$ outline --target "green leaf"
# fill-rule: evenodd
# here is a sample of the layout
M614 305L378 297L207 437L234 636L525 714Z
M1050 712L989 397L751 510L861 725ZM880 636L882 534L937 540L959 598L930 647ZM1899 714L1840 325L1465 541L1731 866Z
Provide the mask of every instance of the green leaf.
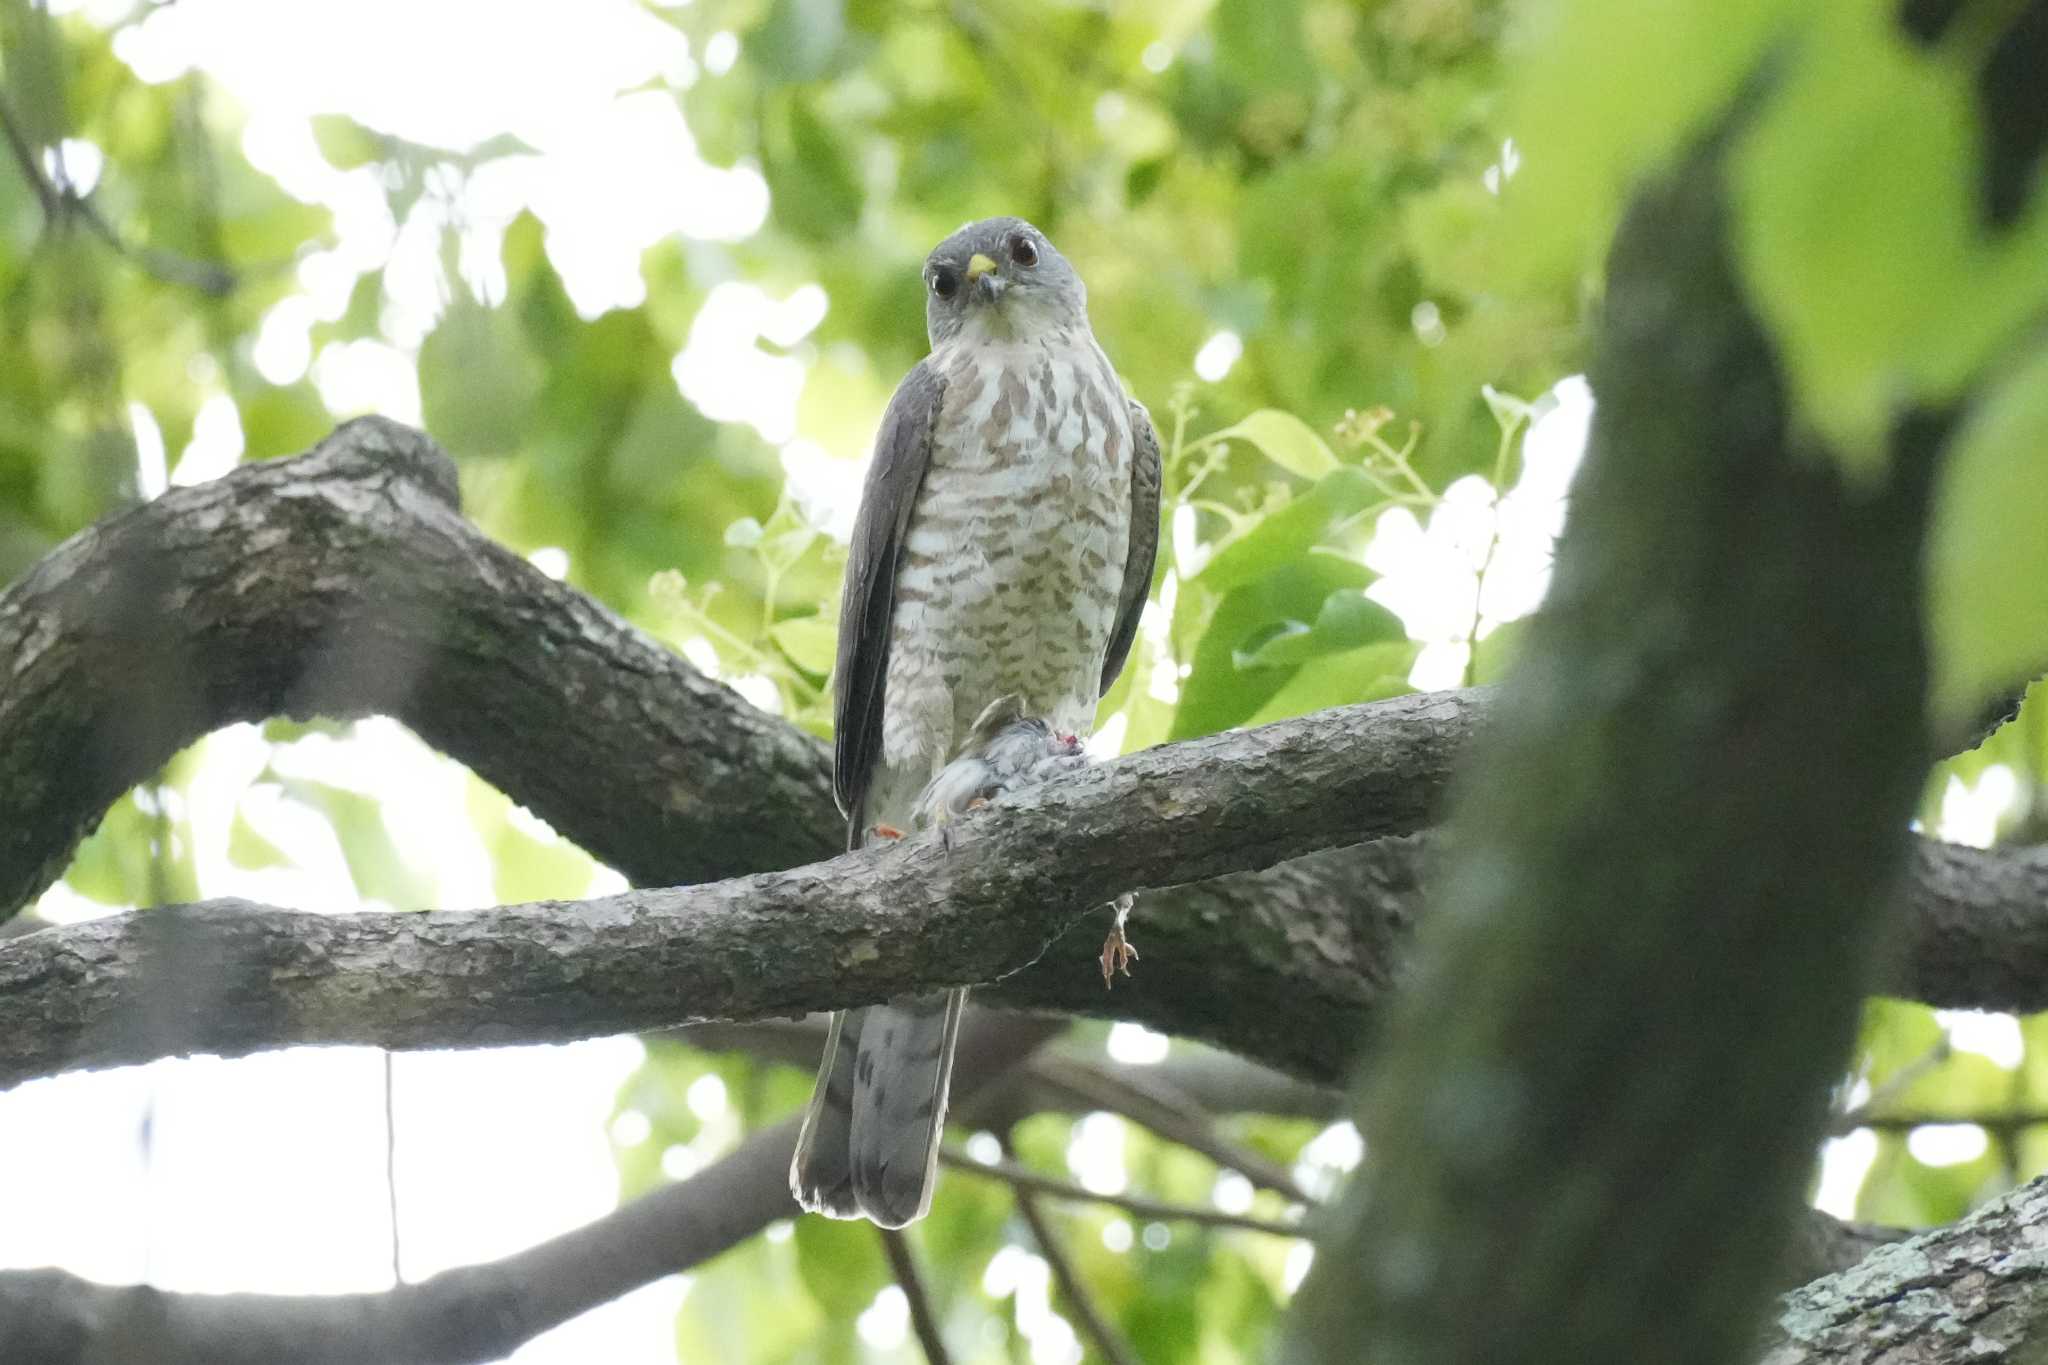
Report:
M1850 474L1870 480L1883 472L1888 433L1902 407L1952 399L1996 351L2048 305L2048 215L2038 204L2010 230L1987 233L1980 194L1981 136L1972 68L1947 51L1911 43L1889 9L1872 3L1829 5L1796 48L1796 61L1741 146L1732 165L1739 258L1751 296L1771 328L1795 389L1799 413L1822 434Z
M383 150L379 137L348 116L337 114L316 114L311 119L312 131L322 156L335 168L346 171L380 160Z
M317 390L308 382L304 381L285 387L262 384L238 400L248 460L291 454L309 449L331 430L334 422L319 398Z
M833 624L814 616L777 622L770 630L770 636L795 664L809 673L820 675L829 674L835 662L837 643L837 631Z
M1281 468L1311 480L1320 479L1340 468L1339 462L1327 443L1306 423L1292 413L1276 409L1262 409L1253 412L1235 424L1213 435L1214 440L1241 440L1252 444Z
M1311 713L1331 707L1389 698L1413 691L1407 680L1421 646L1414 641L1393 640L1311 658L1294 671L1285 684L1272 694L1244 723L1254 725Z
M468 782L464 806L490 857L493 870L493 891L501 903L577 898L587 894L595 864L592 858L567 839L534 833L531 825L514 818L514 802L479 778Z
M844 240L857 227L865 195L851 161L836 139L802 95L793 93L783 104L779 139L771 137L763 147L763 174L768 183L776 219L798 237L821 243Z
M1227 591L1299 560L1335 526L1373 503L1378 493L1362 471L1345 466L1329 473L1303 494L1221 543L1199 569L1187 576L1190 582L1199 581L1216 593Z
M1312 624L1289 620L1254 647L1234 650L1232 659L1239 669L1295 665L1320 656L1353 650L1365 645L1389 641L1405 641L1404 626L1392 612L1366 597L1362 590L1340 589L1324 599Z
M1168 737L1178 739L1216 732L1246 721L1291 679L1296 664L1248 670L1239 668L1235 659L1243 642L1279 623L1317 618L1322 604L1337 590L1363 588L1372 576L1360 563L1333 555L1299 556L1256 581L1215 599L1193 581L1183 585L1176 609L1176 636L1185 639L1198 630Z
M278 779L285 796L323 815L331 825L358 896L380 900L398 909L417 909L431 902L432 888L429 879L412 868L399 851L384 821L381 803L374 798L355 791L310 779L287 777Z
M1514 226L1507 239L1517 244L1521 267L1532 276L1579 272L1593 260L1633 183L1725 104L1789 20L1812 6L1776 0L1726 0L1710 5L1646 5L1634 0L1541 0L1524 19L1531 41L1503 127L1511 128L1524 154L1524 169L1505 194Z
M536 397L545 374L514 315L508 310L487 308L465 295L454 301L421 346L418 367L424 424L436 439L456 455L506 455L518 451L529 436Z
M226 851L230 862L237 867L250 870L290 866L292 861L284 851L254 827L244 812L238 809L231 823Z
M1964 726L1990 698L2041 673L2048 659L2048 475L2048 346L2044 346L1992 387L1956 433L1946 455L1937 497L1929 556L1929 631L1934 661L1933 710L1942 728Z
M149 900L151 848L156 821L137 806L131 791L112 806L93 833L79 847L64 877L73 890L105 905L144 905Z
M777 80L794 83L813 81L826 72L845 37L844 0L772 0L766 15L748 36L747 50L762 72Z
M795 1226L797 1262L805 1287L830 1318L850 1321L868 1306L890 1278L874 1229L864 1224L816 1217L799 1217Z

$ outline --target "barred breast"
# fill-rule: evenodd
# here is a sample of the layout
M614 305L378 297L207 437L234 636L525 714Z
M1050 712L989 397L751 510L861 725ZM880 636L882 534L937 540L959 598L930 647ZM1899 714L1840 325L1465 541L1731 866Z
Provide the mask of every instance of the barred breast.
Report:
M880 816L896 806L914 775L913 795L949 758L984 706L1009 692L1022 696L1026 713L1083 736L1092 729L1102 663L1114 624L1130 537L1132 437L1127 404L1111 366L1086 331L1008 345L978 344L935 356L946 382L930 464L907 528L897 580L883 718Z

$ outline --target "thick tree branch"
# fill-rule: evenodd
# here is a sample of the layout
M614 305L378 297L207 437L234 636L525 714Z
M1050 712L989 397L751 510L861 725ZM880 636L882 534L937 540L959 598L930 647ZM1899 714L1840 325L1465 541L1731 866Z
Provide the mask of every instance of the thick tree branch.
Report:
M996 974L1033 955L1046 937L1096 904L1087 869L1048 828L1112 816L1134 772L1119 763L1032 795L1034 814L993 810L966 826L952 858L923 841L808 868L695 888L471 912L324 917L227 902L118 916L0 941L0 1086L67 1068L115 1065L194 1051L234 1054L301 1043L453 1046L563 1040L707 1019L751 1019L879 998L893 990ZM1093 934L1074 931L1033 964L982 993L992 1004L1109 1013L1215 1043L1315 1082L1340 1081L1355 1055L1357 1037L1399 967L1408 931L1422 908L1420 880L1430 839L1381 840L1143 897L1136 924L1146 970L1107 994L1091 971ZM2027 1009L2048 1003L2048 849L1995 852L1922 844L1910 909L1909 951L1892 979L1899 992L1942 1004ZM1108 839L1155 869L1173 866L1170 843ZM971 848L1014 863L993 877L970 873ZM1175 748L1146 755L1146 762L1207 763Z
M1385 820L1421 821L1427 796L1412 779L1416 756L1462 739L1470 707L1422 696L1352 708L1147 751L1029 791L953 826L950 851L929 835L795 869L698 886L479 911L315 916L228 901L148 910L44 931L0 944L0 1085L52 1070L121 1064L196 1050L231 1055L285 1043L345 1042L397 1047L537 1041L874 1002L939 982L990 982L1037 960L1062 929L1122 889L1261 866L1325 843L1368 835ZM1214 1036L1235 1050L1286 1066L1342 1067L1342 1048L1317 1053L1257 1011L1230 1010L1233 970L1199 968L1226 961L1208 924L1206 952L1179 953L1178 934L1163 933L1157 986L1116 1001L1139 1018L1163 1002L1161 1025ZM1312 981L1289 982L1302 1008L1372 989L1340 935L1312 934L1301 945L1326 958ZM1288 938L1290 926L1252 924L1277 938L1232 945L1248 970L1309 965ZM1047 1004L1072 996L1051 971L1033 976ZM1014 1002L1035 993L1023 982L1004 993ZM1081 976L1097 1000L1100 977Z
M643 886L686 882L816 859L839 846L823 746L755 709L598 605L489 541L453 509L454 469L426 437L390 422L349 423L309 456L248 467L206 486L179 490L73 538L0 596L0 904L21 902L45 886L107 804L179 747L218 725L276 714L396 715ZM1010 1003L1138 1017L1177 1034L1206 1037L1323 1081L1344 1073L1360 1018L1390 979L1419 901L1420 848L1385 841L1302 857L1264 871L1145 897L1136 922L1146 970L1107 995L1079 965L1094 951L1076 939L989 993ZM1900 990L1934 1002L2005 1009L2048 1006L2048 856L1923 846ZM1295 747L1260 754L1267 780L1284 767L1300 800L1256 815L1290 824L1302 847L1413 827L1425 818L1483 704L1481 693L1406 700L1384 714L1424 718L1377 731L1372 772L1317 790L1330 756ZM354 991L338 968L329 1009L307 1009L302 986L255 991L250 1021L292 1020L278 1040L472 1042L568 1036L529 1017L492 1027L518 977L497 997L477 993L472 971L436 983L438 957L397 960L366 947L362 968L417 1002L412 1020L381 1027L339 1001ZM70 971L88 983L120 968L103 947L65 965L70 939L43 940L26 972ZM575 1029L596 1033L662 1017L662 1007L641 1000ZM243 946L290 956L301 948L260 929L310 923L295 918L254 925ZM1159 807L1143 807L1115 842L1142 848ZM18 1030L12 1076L66 1063L34 1063ZM485 944L493 921L471 920L463 932ZM264 1043L246 1026L238 1048ZM1248 998L1285 1005L1247 1012ZM362 1002L382 993L365 976Z
M2042 1228L2048 1225L2048 1179L2040 1179L2000 1197L1956 1223L1878 1249L1850 1267L1785 1295L1760 1365L1928 1365L1966 1361L1976 1365L2031 1365L2041 1359L2041 1324L2048 1321L2048 1273L2039 1250Z
M72 537L0 594L0 910L3 914L42 891L115 799L190 741L229 723L286 716L391 714L490 780L639 885L670 885L813 861L843 847L822 746L710 680L582 593L552 580L483 535L457 512L455 466L426 436L395 423L367 417L344 425L306 457L249 465L208 484L178 489Z
M688 1180L669 1185L571 1232L496 1262L457 1269L382 1293L302 1297L165 1293L145 1286L105 1287L60 1270L0 1271L0 1361L61 1365L147 1360L156 1365L358 1365L452 1365L497 1359L534 1335L654 1279L689 1268L751 1237L773 1220L797 1215L785 1179L797 1127L794 1119L749 1136L737 1150ZM968 1098L1059 1030L1057 1022L1010 1017L980 1020L962 1033L955 1088Z

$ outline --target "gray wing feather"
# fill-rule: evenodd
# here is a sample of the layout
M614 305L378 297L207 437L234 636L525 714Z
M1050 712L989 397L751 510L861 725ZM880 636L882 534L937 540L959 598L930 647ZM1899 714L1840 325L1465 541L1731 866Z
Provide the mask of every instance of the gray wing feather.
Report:
M944 381L926 360L919 363L899 385L882 420L852 537L843 589L835 671L834 794L850 823L849 846L858 846L867 791L879 759L889 637L895 599L897 563L910 514L928 467Z
M1132 469L1132 496L1129 546L1117 617L1105 658L1100 687L1107 694L1126 662L1152 582L1160 523L1161 454L1157 433L1143 404L1127 399L1134 442Z

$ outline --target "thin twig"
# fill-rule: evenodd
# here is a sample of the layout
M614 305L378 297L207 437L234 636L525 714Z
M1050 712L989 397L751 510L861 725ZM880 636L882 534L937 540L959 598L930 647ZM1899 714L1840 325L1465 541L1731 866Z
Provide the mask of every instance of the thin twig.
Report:
M1954 1050L1945 1032L1940 1040L1921 1057L1903 1066L1873 1090L1863 1103L1835 1116L1829 1127L1829 1134L1839 1136L1867 1126L1880 1126L1869 1121L1869 1116L1888 1107L1921 1079L1948 1061ZM1976 1120L1956 1120L1967 1123Z
M1079 1321L1083 1332L1095 1343L1102 1357L1111 1365L1139 1365L1139 1359L1115 1326L1104 1317L1069 1259L1063 1246L1045 1216L1035 1195L1020 1185L1012 1188L1018 1209L1025 1220L1068 1306Z
M1942 1113L1874 1113L1860 1107L1856 1112L1838 1120L1833 1130L1836 1134L1861 1129L1897 1132L1933 1126L1974 1125L1994 1134L2008 1134L2030 1127L2048 1125L2048 1111L2026 1110L2002 1114Z
M127 241L104 217L89 194L80 194L74 185L54 182L41 164L36 149L22 131L9 106L0 101L0 129L16 161L38 197L48 227L58 229L75 219L146 273L168 283L183 285L216 299L231 294L241 281L236 271L222 264L194 260L149 245Z
M65 199L44 173L34 148L21 129L4 99L0 99L0 130L25 178L36 195L47 223L54 224L61 220L65 212Z
M940 1162L956 1170L1006 1182L1014 1186L1068 1201L1101 1203L1121 1208L1145 1221L1188 1222L1208 1226L1237 1228L1288 1238L1307 1238L1310 1234L1301 1222L1290 1223L1186 1205L1172 1204L1135 1195L1102 1193L1034 1171L1010 1161L983 1162L956 1148L941 1148Z
M1294 1202L1308 1204L1314 1202L1283 1167L1260 1154L1222 1137L1215 1129L1211 1115L1165 1082L1139 1081L1135 1076L1113 1077L1080 1058L1043 1056L1034 1070L1044 1081L1086 1102L1128 1118L1161 1137L1188 1148L1244 1175L1255 1187L1269 1189Z
M385 1125L384 1170L387 1198L390 1260L394 1285L404 1285L401 1264L401 1239L395 1169L396 1136L394 1067L394 1054L387 1049L383 1053L383 1104Z
M945 1346L936 1315L903 1233L896 1229L877 1228L893 1274L907 1301L912 1326L929 1365L950 1365L950 1357Z

